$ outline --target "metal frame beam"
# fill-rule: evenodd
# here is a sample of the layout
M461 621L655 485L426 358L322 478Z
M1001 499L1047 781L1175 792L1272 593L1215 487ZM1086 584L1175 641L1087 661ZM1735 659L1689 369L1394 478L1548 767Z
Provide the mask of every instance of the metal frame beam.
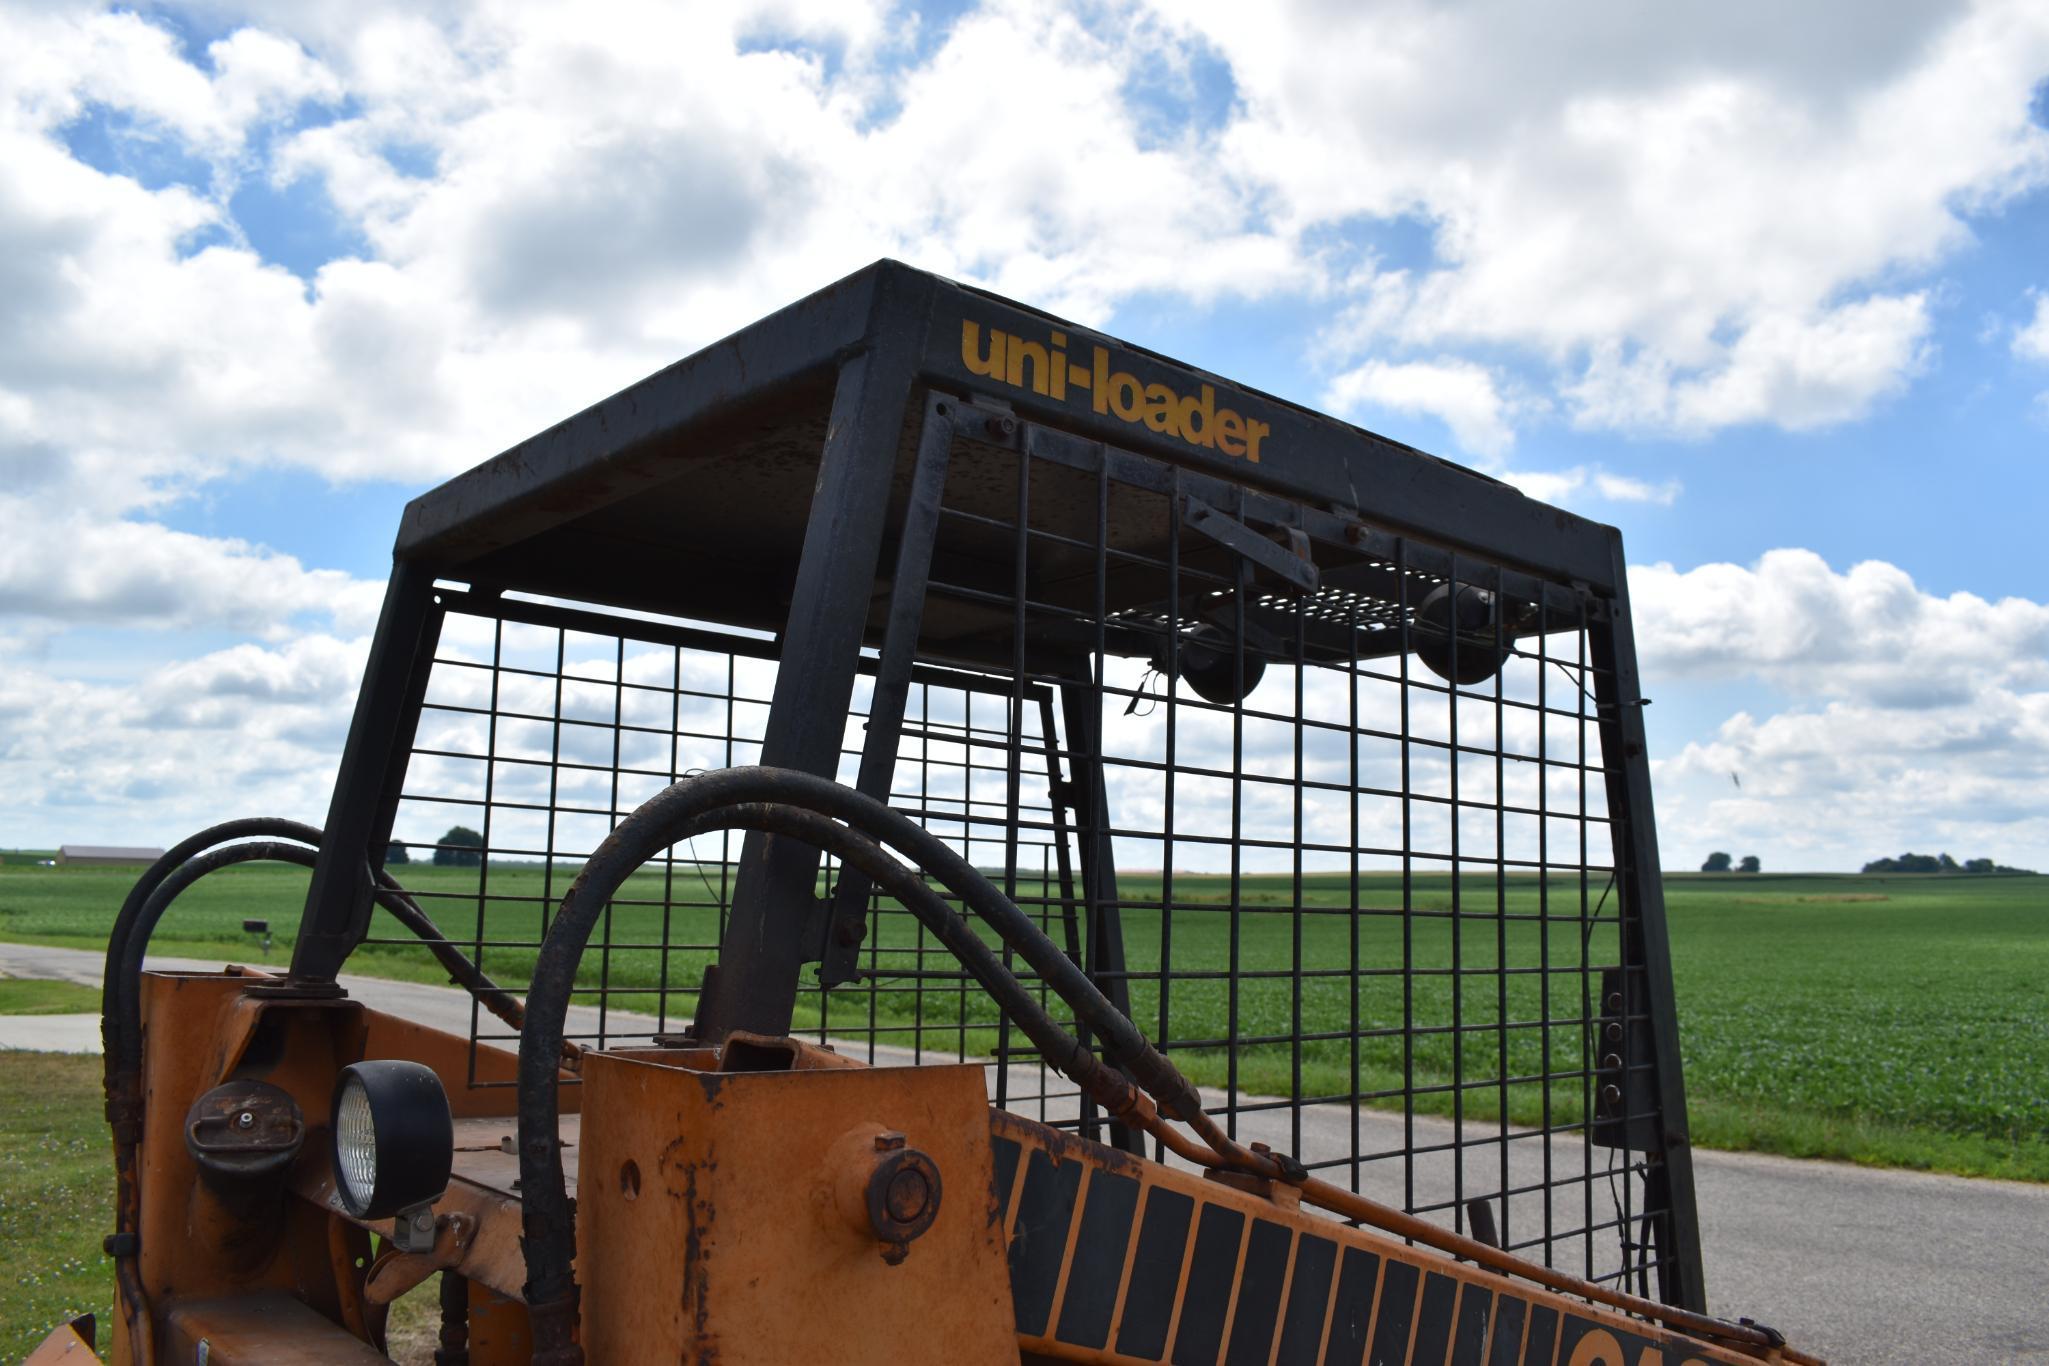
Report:
M841 365L793 593L759 762L835 777L874 588L893 476L925 318L924 299L885 292L876 302L872 347L846 358ZM736 873L732 909L721 943L717 971L706 980L694 1028L700 1038L717 1042L736 1029L781 1036L791 1027L801 967L817 949L816 927L825 913L816 896L819 851L751 833L744 841Z
M325 823L323 843L309 886L290 971L293 980L329 984L368 930L371 910L370 867L380 866L392 826L444 613L433 595L434 573L422 563L401 561L394 564Z
M1659 1249L1660 1296L1666 1303L1705 1313L1706 1296L1670 953L1643 717L1643 699L1628 604L1626 567L1620 534L1612 538L1614 608L1606 621L1589 624L1606 791L1623 928L1625 1000L1631 1007L1628 969L1641 968L1647 998L1642 1007L1649 1015L1661 1144L1651 1155L1646 1187L1651 1209L1665 1208L1668 1240Z

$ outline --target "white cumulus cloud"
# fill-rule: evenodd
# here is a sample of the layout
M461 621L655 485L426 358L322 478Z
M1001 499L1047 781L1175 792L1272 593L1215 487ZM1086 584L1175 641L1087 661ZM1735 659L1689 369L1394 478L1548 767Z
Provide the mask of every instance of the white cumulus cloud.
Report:
M1222 136L1232 167L1267 190L1273 213L1290 225L1404 217L1430 227L1433 261L1362 269L1352 315L1332 333L1341 347L1514 346L1550 358L1574 414L1587 425L1699 432L1755 421L1797 429L1858 418L1910 379L1924 359L1930 301L1892 283L1900 273L1925 270L1970 242L1969 214L1988 211L2049 181L2049 132L2031 120L2031 97L2049 67L2049 12L2030 0L1872 6L1841 0L1800 9L1739 2L1677 24L1658 9L1508 4L1239 7L1214 1L1162 6L1230 61L1244 110Z
M1631 594L1647 691L1691 688L1697 697L1745 680L1763 682L1785 700L1780 710L1744 709L1656 765L1661 830L1669 845L1772 848L1806 866L1856 867L1869 858L1937 845L1963 857L1994 857L2006 863L2049 858L2049 603L2014 596L1994 602L1969 593L1929 594L1895 565L1866 561L1839 572L1811 552L1780 549L1747 566L1711 563L1682 573L1665 564L1631 568Z
M293 556L238 540L197 536L147 521L112 519L59 511L26 500L0 497L0 617L60 626L133 627L161 630L201 628L229 629L276 637L289 632L296 619L314 616L350 631L365 629L374 620L383 587L336 570L307 569Z
M1335 377L1326 388L1324 402L1338 413L1356 413L1368 406L1402 413L1430 415L1444 422L1462 449L1489 459L1501 457L1514 445L1514 432L1508 420L1509 407L1487 368L1468 361L1446 359L1397 363L1375 360Z
M2012 343L2014 353L2022 358L2049 364L2049 293L2035 295L2035 308L2032 320L2017 330Z

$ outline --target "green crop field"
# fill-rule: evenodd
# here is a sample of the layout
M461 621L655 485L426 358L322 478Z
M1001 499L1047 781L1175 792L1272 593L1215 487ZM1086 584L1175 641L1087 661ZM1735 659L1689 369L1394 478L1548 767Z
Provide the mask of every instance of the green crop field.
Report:
M2049 1181L2049 879L2021 877L1680 875L1667 880L1667 896L1693 1134L1700 1144ZM1450 1029L1421 1037L1408 1060L1390 1030L1404 1020L1403 963L1427 970L1412 981L1406 1009L1419 1026L1488 1026L1508 1018L1506 1076L1576 1069L1582 1056L1577 974L1533 972L1463 981L1427 972L1451 964L1455 937L1466 965L1565 969L1615 960L1614 903L1575 883L1463 878L1455 896L1448 878L1418 878L1408 916L1394 875L1364 877L1354 917L1348 877L1305 877L1300 915L1287 877L1246 876L1234 936L1225 879L1176 874L1171 917L1144 906L1125 911L1134 1014L1198 1080L1264 1094L1381 1092L1396 1107L1408 1086L1419 1109L1491 1116L1503 1103L1496 1033L1464 1046ZM264 961L242 919L268 918L277 932L271 962L286 959L306 876L296 869L244 868L208 878L170 913L155 942L158 951L226 961ZM57 869L0 867L0 938L100 948L133 870ZM671 953L629 948L585 957L584 982L643 988L633 1006L687 1016L716 931L715 910L679 908L667 913ZM488 870L487 936L537 940L543 909L567 887L567 871L496 864ZM906 915L888 915L866 960L884 977L877 1006L884 1023L909 1019L911 992L889 972L941 966ZM396 870L458 941L475 933L477 871L416 866ZM984 1051L994 1042L987 1005L947 990L926 999L931 1044ZM615 943L662 942L661 881L647 874L630 884L612 914ZM1583 1088L1576 1082L1509 1084L1505 1104L1516 1122L1579 1115ZM418 948L369 945L351 961L351 970L437 982L444 977ZM508 984L524 983L533 950L490 947L483 966ZM1159 902L1158 874L1124 878L1126 900ZM1288 1045L1220 1042L1296 1033L1332 1035L1293 1051ZM844 1031L867 1017L866 997L831 1005ZM1167 1030L1160 1029L1160 963L1174 974L1212 974L1168 983ZM1459 1095L1439 1089L1456 1067L1487 1084ZM705 896L690 871L677 870L673 897ZM401 937L382 916L376 934Z

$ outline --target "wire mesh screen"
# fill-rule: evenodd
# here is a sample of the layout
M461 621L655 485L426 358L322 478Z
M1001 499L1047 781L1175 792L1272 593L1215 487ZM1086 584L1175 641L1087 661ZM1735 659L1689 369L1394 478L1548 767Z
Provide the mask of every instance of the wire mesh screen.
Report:
M902 727L878 739L867 726L875 660L866 661L842 739L841 781L853 782L866 744L894 747L889 800L983 868L1197 1083L1233 1135L1295 1154L1321 1176L1464 1230L1482 1201L1505 1247L1594 1278L1648 1281L1666 1243L1640 1158L1659 1119L1641 1027L1648 1018L1644 972L1617 882L1601 724L1613 677L1595 656L1605 602L1486 561L1412 543L1264 494L1026 425L1012 447L956 440L948 460ZM586 856L640 802L689 772L752 762L759 756L777 664L767 638L451 590L395 827L414 863L393 871L488 974L521 991L554 908ZM873 1063L989 1059L996 1105L1123 1141L1027 1052L1021 1036L908 911L871 895L865 932L833 987L804 983L796 1029ZM641 1044L684 1028L729 911L738 835L707 835L647 865L609 909L584 959L570 1036L594 1044ZM509 1033L483 1015L474 1037L506 1046ZM826 861L817 891L827 899L839 873Z

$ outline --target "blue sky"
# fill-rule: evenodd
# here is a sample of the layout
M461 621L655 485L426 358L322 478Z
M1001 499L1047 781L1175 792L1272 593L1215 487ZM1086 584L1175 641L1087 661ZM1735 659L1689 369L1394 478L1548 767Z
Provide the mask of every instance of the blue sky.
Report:
M1624 530L1633 566L1668 864L1726 847L1779 868L1838 868L1913 846L2049 867L2049 575L2040 566L2049 428L2049 26L2039 4L1817 4L1789 23L1761 4L1678 26L1604 3L1397 5L1251 16L1226 6L746 2L712 12L649 5L573 25L546 6L365 6L345 16L209 3L140 9L0 5L0 44L38 56L0 76L0 450L0 846L168 841L210 818L263 807L318 820L401 506L420 490L758 315L883 254L960 276L1467 463Z

